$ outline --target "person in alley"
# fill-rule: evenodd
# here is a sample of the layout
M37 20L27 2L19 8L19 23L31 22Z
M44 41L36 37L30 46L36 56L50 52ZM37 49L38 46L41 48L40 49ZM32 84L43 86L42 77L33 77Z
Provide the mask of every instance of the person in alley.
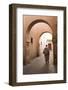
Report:
M43 52L45 59L46 64L49 64L49 49L47 45L46 45L43 51Z

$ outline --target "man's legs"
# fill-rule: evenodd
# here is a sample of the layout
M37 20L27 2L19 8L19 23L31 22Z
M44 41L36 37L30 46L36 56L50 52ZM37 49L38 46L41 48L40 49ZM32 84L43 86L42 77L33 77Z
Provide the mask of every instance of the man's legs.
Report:
M46 58L46 64L49 64L49 55L47 55Z

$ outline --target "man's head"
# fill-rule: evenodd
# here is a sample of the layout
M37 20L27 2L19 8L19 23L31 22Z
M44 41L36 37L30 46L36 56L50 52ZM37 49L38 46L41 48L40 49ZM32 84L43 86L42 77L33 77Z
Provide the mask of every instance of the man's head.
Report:
M46 46L47 48L47 45Z

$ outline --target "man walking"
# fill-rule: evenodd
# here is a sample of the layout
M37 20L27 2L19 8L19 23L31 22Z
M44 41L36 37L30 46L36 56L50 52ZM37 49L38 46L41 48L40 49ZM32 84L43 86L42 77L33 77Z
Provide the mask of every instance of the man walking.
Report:
M43 51L44 56L45 58L46 64L49 64L49 47L48 49L47 44Z

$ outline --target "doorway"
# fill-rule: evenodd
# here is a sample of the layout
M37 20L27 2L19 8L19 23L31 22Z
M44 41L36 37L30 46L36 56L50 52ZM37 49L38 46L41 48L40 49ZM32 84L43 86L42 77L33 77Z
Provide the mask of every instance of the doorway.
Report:
M43 51L46 45L48 46L50 54L49 59L50 63L53 63L53 48L52 35L51 33L46 32L42 34L39 39L39 56L43 56L43 54L44 56Z

